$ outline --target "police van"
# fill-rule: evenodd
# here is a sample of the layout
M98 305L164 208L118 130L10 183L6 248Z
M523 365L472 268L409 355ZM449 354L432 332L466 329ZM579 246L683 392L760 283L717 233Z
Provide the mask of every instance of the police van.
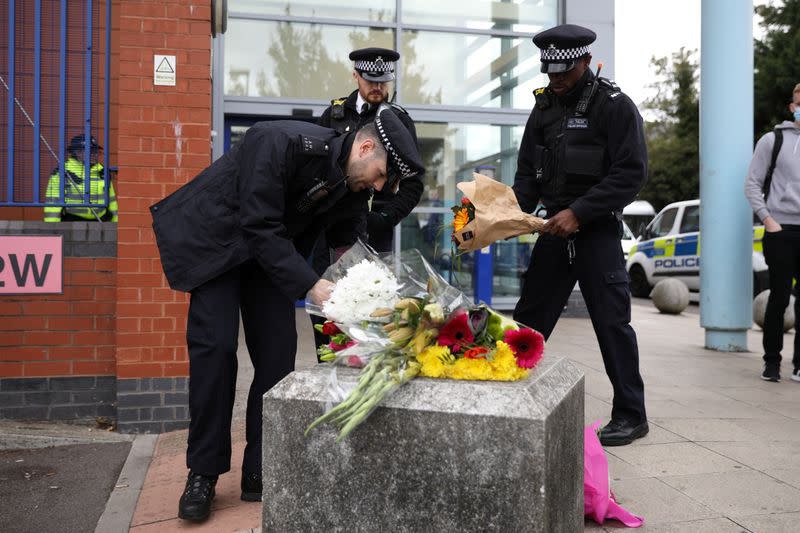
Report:
M684 282L691 291L700 291L700 200L690 200L669 204L645 227L643 232L629 252L626 266L629 274L631 291L634 296L646 297L657 282L668 277L676 278ZM753 249L752 258L754 295L768 288L768 276L767 267L762 251L763 226L754 226L753 231Z

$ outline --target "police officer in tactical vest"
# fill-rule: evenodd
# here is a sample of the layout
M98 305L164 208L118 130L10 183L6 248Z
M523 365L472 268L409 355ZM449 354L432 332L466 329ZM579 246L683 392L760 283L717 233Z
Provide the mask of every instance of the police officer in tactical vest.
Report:
M527 123L519 151L518 166L513 187L523 211L532 212L540 202L546 210L547 224L536 242L524 280L521 297L514 311L514 319L540 331L549 338L577 280L588 309L614 393L611 420L601 431L600 441L605 446L624 445L648 434L648 429L636 336L630 324L631 304L627 273L620 243L622 209L634 199L646 181L647 159L642 120L634 104L612 81L596 76L590 69L591 56L589 46L596 38L595 33L587 28L568 24L551 28L536 35L532 40L541 51L541 71L548 74L550 85L534 90L536 104Z
M379 105L385 102L389 104L416 141L416 130L413 121L405 110L397 104L388 102L389 98L388 86L395 78L395 63L401 56L395 51L382 48L365 48L351 52L349 57L354 63L353 77L359 87L347 97L332 100L330 105L323 113L318 122L321 126L329 127L341 132L351 131L372 120ZM423 191L422 174L410 179L406 179L398 183L393 177L383 190L374 192L368 222L369 244L378 252L391 252L394 226L407 216L419 202Z
M370 189L382 189L391 170L404 180L424 171L414 139L389 107L377 112L373 121L357 131L344 133L299 121L258 122L249 129L241 142L183 187L151 207L153 226L164 271L172 289L191 292L187 328L190 376L189 399L190 421L187 453L188 479L179 503L179 518L199 521L208 518L218 476L230 470L231 454L230 426L236 386L239 319L241 313L248 351L255 370L247 402L245 451L242 463L241 499L261 500L262 395L294 369L296 345L295 301L306 296L319 305L329 298L333 284L319 276L306 261L319 234L324 233L331 246L351 246L365 231Z

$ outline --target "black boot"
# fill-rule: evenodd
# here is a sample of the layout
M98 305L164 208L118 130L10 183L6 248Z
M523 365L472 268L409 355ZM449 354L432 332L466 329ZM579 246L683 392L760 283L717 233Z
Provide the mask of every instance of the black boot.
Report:
M241 482L241 500L246 501L262 501L262 491L263 487L262 482L261 473L244 473L243 471Z
M633 442L633 440L646 436L650 430L647 421L642 422L638 424L632 423L626 420L613 420L601 429L599 436L600 443L604 446L618 446L627 445Z
M197 521L204 521L210 516L211 510L211 504L215 494L215 485L219 476L207 476L195 473L190 471L187 480L185 490L180 499L178 516L182 519Z

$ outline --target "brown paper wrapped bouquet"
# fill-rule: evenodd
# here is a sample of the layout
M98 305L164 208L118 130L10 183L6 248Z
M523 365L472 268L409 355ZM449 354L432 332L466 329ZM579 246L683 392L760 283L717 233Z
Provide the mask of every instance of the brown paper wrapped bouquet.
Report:
M481 174L473 173L474 181L457 183L457 187L464 195L461 205L453 207L454 216L452 239L460 251L473 251L483 248L497 241L541 230L546 221L540 218L522 211L511 187Z

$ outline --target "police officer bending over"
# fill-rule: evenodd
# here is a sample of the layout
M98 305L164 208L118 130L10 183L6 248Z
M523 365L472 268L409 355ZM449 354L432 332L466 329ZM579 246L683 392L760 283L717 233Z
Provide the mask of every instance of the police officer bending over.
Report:
M254 378L249 393L246 418L246 445L242 465L242 500L261 500L262 395L294 369L296 343L294 301L306 296L319 305L330 297L332 282L319 278L306 260L317 237L322 231L333 246L351 245L364 233L370 189L380 190L386 183L388 173L394 169L402 179L424 171L415 141L389 107L378 112L373 123L345 134L311 124L294 121L259 122L248 130L242 142L175 192L150 208L164 272L173 289L191 292L187 326L187 338L190 367L190 420L187 455L188 479L179 503L179 518L204 521L209 515L218 475L230 470L231 450L230 426L235 394L239 316L241 311L247 346L254 369Z
M594 31L575 25L561 25L537 34L532 40L541 51L542 72L549 74L549 86L534 90L536 103L527 123L519 152L518 167L513 188L522 209L531 213L540 201L546 207L548 221L534 248L514 318L549 337L574 286L578 282L588 309L614 393L611 421L601 430L600 441L605 446L624 445L646 435L648 431L636 336L630 324L631 310L630 292L620 240L622 233L620 218L623 207L634 199L646 180L647 160L642 120L633 102L611 81L596 77L589 68L591 57L589 46L596 38Z

